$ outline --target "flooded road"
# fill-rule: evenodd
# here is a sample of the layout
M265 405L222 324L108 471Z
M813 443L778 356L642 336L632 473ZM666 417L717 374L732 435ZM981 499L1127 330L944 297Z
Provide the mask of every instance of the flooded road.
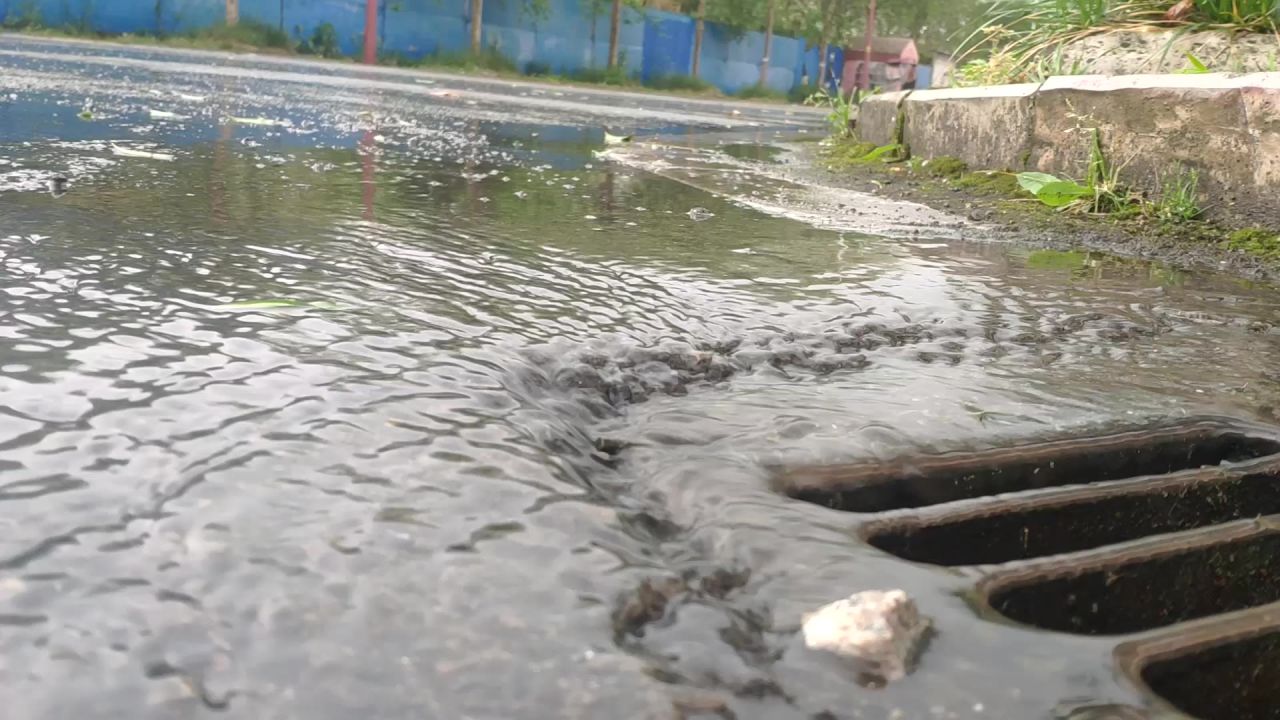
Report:
M829 189L800 188L787 178L786 155L724 150L822 129L814 112L635 99L574 90L443 80L330 66L305 75L296 64L0 39L0 637L0 700L6 718L849 718L1062 718L1094 705L1144 702L1110 665L1111 640L1048 634L977 615L966 571L909 564L856 542L849 515L778 497L768 489L769 467L995 444L1065 429L1204 413L1270 420L1280 392L1280 333L1274 288L1137 261L984 242L983 229ZM859 687L840 666L797 645L801 613L860 589L906 588L938 629L913 676L882 690ZM604 128L641 139L604 153ZM640 140L679 137L698 149L650 148Z

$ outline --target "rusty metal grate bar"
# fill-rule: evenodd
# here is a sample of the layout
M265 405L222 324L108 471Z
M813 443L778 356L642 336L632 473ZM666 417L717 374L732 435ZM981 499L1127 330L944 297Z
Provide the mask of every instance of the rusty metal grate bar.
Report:
M1175 472L1242 461L1280 453L1280 442L1268 437L1257 437L1218 422L1200 421L1155 428L1030 444L1015 447L906 459L897 462L799 466L787 469L774 476L775 490L796 499L848 512L871 513L923 507L980 497L1044 488L1070 486Z

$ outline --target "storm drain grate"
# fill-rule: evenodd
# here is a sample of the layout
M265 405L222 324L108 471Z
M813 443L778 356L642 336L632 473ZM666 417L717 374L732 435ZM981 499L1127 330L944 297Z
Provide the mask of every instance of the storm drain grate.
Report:
M1238 624L1214 625L1223 613L1265 614L1248 626L1254 631L1280 614L1280 443L1273 429L1214 419L1197 419L1169 425L1046 441L984 451L947 454L888 463L791 467L775 475L775 489L793 498L865 516L858 532L871 545L910 561L948 566L982 566L979 595L991 609L1018 623L1072 634L1105 636L1182 631L1202 624L1194 642L1139 641L1134 645L1128 674L1180 710L1206 719L1280 717L1280 629L1241 640Z
M1185 648L1179 655L1148 662L1137 671L1142 680L1155 693L1164 698L1180 711L1207 720L1274 720L1280 705L1280 628L1270 627L1250 636Z

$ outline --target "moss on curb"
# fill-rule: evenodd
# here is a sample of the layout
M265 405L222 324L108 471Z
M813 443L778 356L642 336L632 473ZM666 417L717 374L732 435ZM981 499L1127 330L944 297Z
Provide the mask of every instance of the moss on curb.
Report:
M927 160L921 165L930 175L937 178L956 179L968 173L969 167L963 160L950 156L942 156Z
M877 163L869 162L864 158L878 147L873 143L860 141L851 138L836 142L827 148L823 154L823 158L833 170L859 165L872 165Z
M957 157L911 158L909 162L885 162L870 154L877 146L851 138L832 142L819 153L818 160L830 171L848 179L843 183L862 191L919 203L967 216L971 220L1028 237L1052 247L1077 247L1076 242L1106 252L1134 252L1145 257L1158 257L1179 266L1199 265L1217 270L1228 269L1246 276L1280 279L1280 230L1224 225L1222 220L1185 219L1171 220L1136 204L1108 214L1062 213L1036 200L1019 185L1016 171L970 171Z
M952 187L982 195L1012 198L1020 198L1026 195L1019 186L1015 175L1007 172L968 172L954 179Z
M1268 230L1260 228L1247 228L1231 232L1223 244L1228 249L1245 253L1269 261L1280 261L1280 235Z

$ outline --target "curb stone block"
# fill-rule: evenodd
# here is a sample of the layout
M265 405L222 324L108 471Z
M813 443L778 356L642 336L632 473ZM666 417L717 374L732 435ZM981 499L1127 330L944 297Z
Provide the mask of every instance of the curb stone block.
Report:
M904 118L902 138L916 157L957 156L976 170L1032 169L1082 180L1087 175L1094 130L1098 131L1105 158L1124 183L1156 199L1174 173L1185 168L1199 173L1199 204L1212 211L1243 203L1246 213L1270 208L1280 186L1280 72L1244 74L1079 76L1053 77L1041 84L893 93L871 97L862 103L859 127L861 139L881 145L896 141L900 111Z
M1031 139L1031 165L1042 171L1082 178L1088 173L1093 130L1099 131L1103 153L1110 167L1118 170L1124 181L1158 196L1164 181L1183 167L1199 171L1202 188L1212 192L1254 185L1251 141L1239 88L1229 83L1203 81L1208 76L1130 76L1114 77L1082 76L1047 80L1037 95Z
M948 156L957 157L974 169L1023 169L1030 146L1031 121L1038 84L1030 83L995 87L918 91L906 98L904 105L906 113L905 140L913 155L925 158Z
M858 128L858 135L861 140L881 146L895 142L899 109L905 99L910 95L912 91L900 91L870 96L859 105Z

